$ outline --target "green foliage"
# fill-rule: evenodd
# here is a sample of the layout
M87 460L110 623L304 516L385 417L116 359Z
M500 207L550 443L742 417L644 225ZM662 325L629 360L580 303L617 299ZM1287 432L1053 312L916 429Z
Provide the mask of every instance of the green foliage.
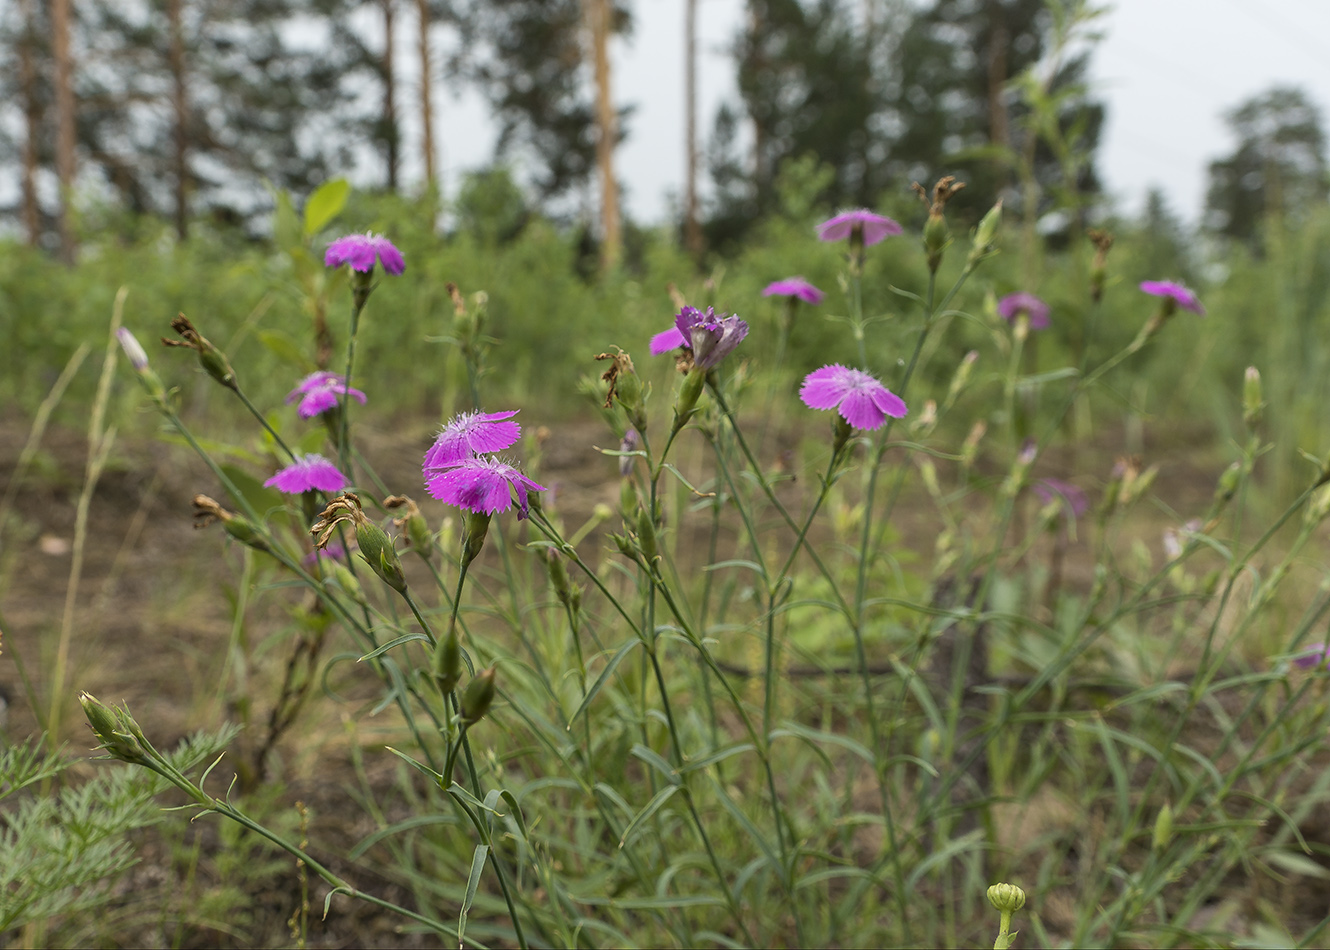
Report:
M113 889L114 884L136 861L132 839L134 832L160 822L162 813L154 798L167 787L163 779L127 765L105 770L88 782L67 785L70 760L47 756L40 742L29 742L0 750L0 813L5 821L0 840L0 935L30 926L81 927L90 914L122 900ZM198 734L185 741L168 759L180 767L191 768L216 753L235 737L235 729L224 729L215 735ZM53 793L46 789L53 781L58 786Z

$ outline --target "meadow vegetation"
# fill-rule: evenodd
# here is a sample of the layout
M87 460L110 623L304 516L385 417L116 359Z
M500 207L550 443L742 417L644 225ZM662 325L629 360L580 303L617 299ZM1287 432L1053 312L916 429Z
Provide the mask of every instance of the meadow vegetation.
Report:
M302 205L279 195L267 238L200 228L183 244L164 225L87 213L82 256L73 268L16 245L0 256L5 347L0 382L12 442L0 519L0 619L15 698L0 776L9 854L65 856L5 881L0 930L29 943L675 946L1119 945L1310 946L1325 942L1327 614L1324 520L1330 510L1325 354L1310 343L1327 323L1330 213L1268 223L1263 245L1203 249L1152 223L1105 221L1114 243L1073 230L1041 237L1008 210L949 220L919 202L890 206L906 233L868 246L817 239L823 170L795 161L780 179L781 206L733 256L697 267L666 233L636 234L621 269L600 276L569 233L540 218L440 234L419 204L326 186ZM441 427L464 412L514 411L522 439L502 448L541 489L479 516L453 482L422 482L422 458ZM907 415L868 426L800 401L806 374L832 363L866 369L909 406ZM748 333L721 361L685 372L647 346L687 306L741 315ZM71 510L67 590L24 591L50 530L38 503L53 496ZM407 261L402 275L324 266L331 239L368 230L388 236ZM368 402L305 420L286 397L311 371L346 372ZM264 485L299 455L320 452L358 497ZM761 295L766 285L798 273L828 294L818 306ZM1204 317L1139 289L1155 279L1181 280L1200 296ZM235 386L207 343L166 350L177 313L226 356ZM1049 307L1049 327L1001 309L1013 292L1036 293ZM987 892L999 882L1024 889L1008 935ZM88 766L76 696L83 706L110 763ZM80 588L82 550L111 547L98 575ZM199 534L158 496L193 496ZM147 364L115 343L122 326L144 343ZM314 552L316 521L329 548L360 551L339 561ZM136 618L133 631L109 637L116 610Z

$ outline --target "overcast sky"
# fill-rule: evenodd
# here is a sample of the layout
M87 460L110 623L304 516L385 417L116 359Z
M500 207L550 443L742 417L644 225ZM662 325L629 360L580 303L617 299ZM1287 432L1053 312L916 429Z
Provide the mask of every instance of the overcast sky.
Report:
M1153 184L1166 190L1172 209L1194 222L1203 204L1208 162L1233 148L1222 115L1227 109L1276 83L1302 85L1323 111L1330 102L1330 0L1116 0L1100 23L1103 37L1093 56L1096 95L1108 104L1108 118L1100 153L1100 173L1109 191L1125 211L1139 210L1146 189ZM668 196L681 194L683 179L683 0L633 0L635 36L613 45L615 100L636 107L629 123L629 137L618 153L618 171L627 188L627 208L639 221L659 221L668 209ZM735 95L730 47L741 24L744 0L699 0L699 134L708 135L717 106ZM446 186L451 191L459 171L486 163L494 135L484 105L471 94L460 100L444 96L438 106L446 136L442 141Z

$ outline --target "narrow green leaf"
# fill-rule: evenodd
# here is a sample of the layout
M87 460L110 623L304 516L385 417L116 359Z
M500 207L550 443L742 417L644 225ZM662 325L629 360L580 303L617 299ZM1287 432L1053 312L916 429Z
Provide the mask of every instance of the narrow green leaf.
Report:
M633 648L642 645L640 640L634 639L624 643L613 656L587 692L578 708L569 719L567 729L570 730L604 686L619 664Z
M629 823L621 835L619 846L622 849L628 844L636 830L655 815L668 801L675 794L681 790L681 786L672 784L666 786L656 793L648 803Z
M468 915L475 897L479 882L489 850L487 845L482 844L476 846L474 852L464 898L460 909L457 936L460 945L463 940Z
M670 763L653 750L639 743L634 745L630 751L633 756L651 766L673 785L678 785L680 780L678 773Z
M396 647L412 641L419 640L428 642L428 638L420 633L411 633L396 638L382 645L376 649L360 657L357 662L362 662L366 660L376 658L386 653Z

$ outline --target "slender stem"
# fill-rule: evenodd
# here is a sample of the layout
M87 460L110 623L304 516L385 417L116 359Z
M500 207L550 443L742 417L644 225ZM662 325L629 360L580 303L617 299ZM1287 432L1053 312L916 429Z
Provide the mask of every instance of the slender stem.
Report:
M351 401L349 391L351 385L359 322L364 299L353 293L353 303L350 322L350 331L347 346L347 358L344 376L344 385L349 392L343 394L341 404L341 429L339 443L339 458L343 472L354 480L351 468L351 457L349 435L349 416Z
M296 455L269 423L259 410L252 403L242 390L237 386L232 390L255 418L267 432L277 445L292 461L296 460Z

